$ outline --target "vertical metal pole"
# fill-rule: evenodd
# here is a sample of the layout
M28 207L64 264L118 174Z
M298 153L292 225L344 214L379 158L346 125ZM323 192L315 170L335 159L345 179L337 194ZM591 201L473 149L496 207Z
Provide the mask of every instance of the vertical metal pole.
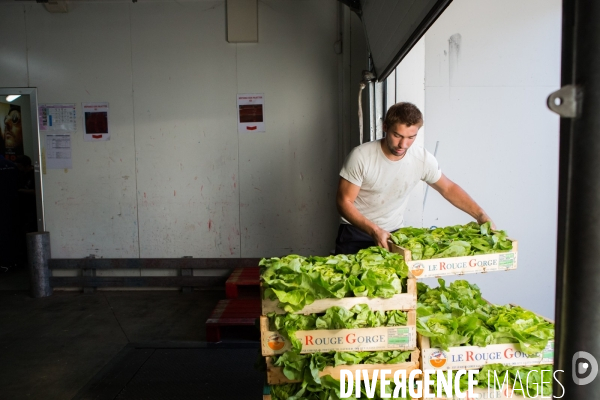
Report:
M375 114L374 112L375 122L375 132L373 140L377 140L383 138L383 133L382 124L384 116L384 90L383 92L384 83L380 82L375 82L374 86L375 90L374 94Z
M369 95L369 141L375 141L376 121L376 106L375 101L376 97L375 92L375 82L373 81L368 83Z
M600 359L600 312L595 308L600 298L600 114L600 32L597 25L600 18L600 2L593 0L563 0L563 42L562 75L563 85L574 84L578 89L577 107L578 113L574 119L561 118L561 133L559 218L557 296L557 349L554 368L565 372L559 378L565 389L564 399L600 399L600 378L593 379L598 372L597 359ZM563 389L555 382L554 395L560 397Z
M556 340L554 365L556 369L565 369L560 366L564 363L559 360L561 331L563 290L567 217L567 205L569 185L569 166L571 143L571 118L560 118L559 154L559 184L558 207L557 252L556 288L555 307L555 336ZM564 0L562 12L562 34L561 69L561 86L565 86L573 83L573 45L575 0ZM555 382L553 392L559 395L561 388ZM556 375L562 383L565 379L565 374L561 373Z
M52 290L50 284L50 271L48 267L48 261L51 257L50 252L50 236L49 232L35 232L27 234L27 241L28 263L31 287L31 296L35 298L51 296Z

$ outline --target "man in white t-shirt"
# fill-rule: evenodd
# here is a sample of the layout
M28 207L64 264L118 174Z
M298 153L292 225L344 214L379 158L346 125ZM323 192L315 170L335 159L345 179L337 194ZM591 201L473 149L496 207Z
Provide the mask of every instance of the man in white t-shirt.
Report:
M363 144L353 149L347 158L341 170L337 196L337 207L342 219L336 241L336 254L352 254L363 248L376 245L386 248L390 233L402 227L404 221L403 217L411 191L421 179L436 190L453 205L471 216L481 224L491 220L482 208L459 186L443 175L434 156L421 146L412 146L423 123L422 112L412 103L397 103L388 110L383 127L385 134L383 139Z

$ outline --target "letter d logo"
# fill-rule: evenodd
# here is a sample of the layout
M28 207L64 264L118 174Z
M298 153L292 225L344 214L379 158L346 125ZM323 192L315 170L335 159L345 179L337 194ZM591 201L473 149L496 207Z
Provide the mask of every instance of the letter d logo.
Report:
M598 373L598 363L595 357L591 354L584 351L580 351L575 353L572 359L572 375L574 383L578 385L586 385L592 382L596 377Z

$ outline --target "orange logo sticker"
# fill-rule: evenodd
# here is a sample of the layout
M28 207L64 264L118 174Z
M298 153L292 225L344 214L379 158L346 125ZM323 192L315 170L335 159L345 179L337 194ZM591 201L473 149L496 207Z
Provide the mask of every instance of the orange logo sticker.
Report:
M270 348L275 351L280 350L284 347L285 343L284 339L280 335L276 334L270 336L267 343Z
M442 351L434 351L429 357L429 361L432 366L436 368L440 368L444 366L446 362L446 356L444 352Z
M417 277L423 274L424 270L424 268L423 264L419 263L417 263L413 265L411 269L411 273L416 277Z

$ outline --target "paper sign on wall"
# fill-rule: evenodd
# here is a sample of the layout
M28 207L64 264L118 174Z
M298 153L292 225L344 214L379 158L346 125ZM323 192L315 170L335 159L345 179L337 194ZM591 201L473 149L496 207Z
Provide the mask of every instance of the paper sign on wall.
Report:
M46 162L46 168L51 169L68 169L72 168L71 145L71 135L67 134L47 134L46 137L45 156Z
M238 94L237 98L238 116L238 133L261 132L265 132L264 113L264 94Z
M108 121L109 103L105 102L99 103L82 103L84 128L84 141L106 141L110 139L110 136L108 128Z
M65 133L72 132L76 132L76 104L40 104L38 108L39 122L39 127L41 131L52 132L61 132Z

